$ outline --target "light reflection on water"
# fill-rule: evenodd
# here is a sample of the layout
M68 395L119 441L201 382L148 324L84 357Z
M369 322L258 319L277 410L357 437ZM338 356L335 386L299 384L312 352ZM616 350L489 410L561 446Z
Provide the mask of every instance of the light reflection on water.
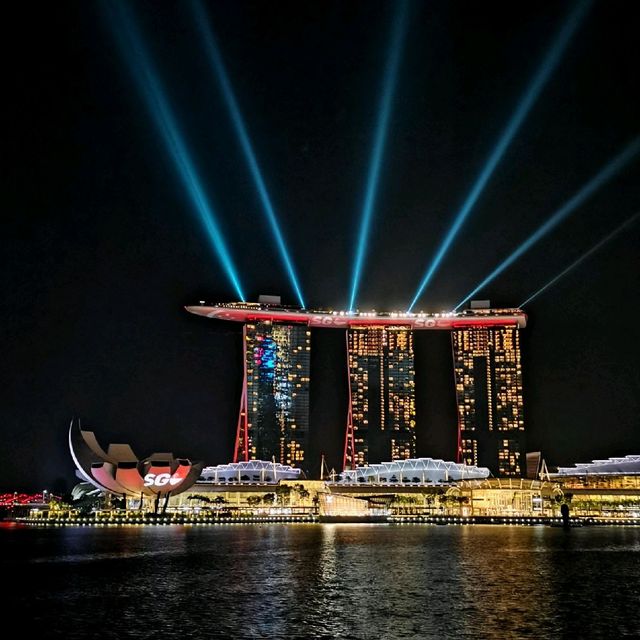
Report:
M150 634L186 638L479 638L630 637L640 635L640 527L562 529L538 527L470 526L305 525L249 525L200 528L175 527L106 529L9 530L0 532L3 575L12 578L13 590L5 606L19 616L28 615L29 628L45 637L90 638L146 637Z

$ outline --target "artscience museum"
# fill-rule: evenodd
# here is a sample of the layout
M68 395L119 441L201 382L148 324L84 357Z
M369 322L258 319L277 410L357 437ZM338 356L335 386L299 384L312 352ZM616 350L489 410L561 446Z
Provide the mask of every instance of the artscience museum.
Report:
M153 498L166 497L184 492L192 486L198 478L202 469L202 463L174 457L172 453L155 453L143 459L139 459L128 444L109 444L106 451L99 444L93 432L84 430L72 422L69 431L69 448L76 467L76 476L104 492L138 499L142 497Z

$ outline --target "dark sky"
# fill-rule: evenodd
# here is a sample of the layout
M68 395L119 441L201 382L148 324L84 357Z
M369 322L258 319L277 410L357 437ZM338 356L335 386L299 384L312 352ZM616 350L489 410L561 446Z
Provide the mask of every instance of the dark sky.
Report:
M241 370L240 327L188 315L182 305L198 300L225 301L236 298L197 219L133 77L115 42L101 2L28 3L4 17L12 44L5 53L5 173L2 240L1 488L44 488L62 476L72 483L73 466L66 448L67 427L75 415L103 441L130 441L141 456L162 449L216 463L230 460L239 399ZM294 260L308 306L347 306L358 224L394 4L387 2L231 2L206 4ZM362 308L406 309L436 248L571 4L563 2L436 2L412 3L359 302ZM456 303L640 131L640 48L637 3L609 1L594 4L417 308L437 312ZM530 324L522 334L528 450L542 449L550 465L640 452L640 225L636 224L528 306ZM260 209L255 190L186 4L179 2L130 3L222 225L247 294L281 293L286 302L296 302ZM496 305L516 305L640 208L640 159L636 160L482 293ZM419 454L453 458L456 430L449 335L425 331L416 338ZM312 458L326 450L330 465L339 466L346 409L346 379L343 335L314 331L312 365Z

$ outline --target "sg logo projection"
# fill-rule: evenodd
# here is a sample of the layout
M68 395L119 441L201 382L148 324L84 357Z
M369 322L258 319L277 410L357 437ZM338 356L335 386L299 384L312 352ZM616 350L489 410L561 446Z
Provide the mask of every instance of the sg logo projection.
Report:
M149 487L151 486L162 487L166 486L168 484L173 486L179 484L184 479L180 478L172 478L169 473L163 473L157 474L149 473L144 476L144 486Z

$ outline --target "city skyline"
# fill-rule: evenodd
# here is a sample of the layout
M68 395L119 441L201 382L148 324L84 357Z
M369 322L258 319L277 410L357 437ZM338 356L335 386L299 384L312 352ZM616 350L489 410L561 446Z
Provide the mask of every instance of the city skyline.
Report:
M548 5L406 3L408 21L397 18L396 2L286 4L206 3L199 18L183 4L126 5L123 17L111 2L42 7L35 25L27 8L12 8L16 30L29 45L9 68L8 171L6 175L2 326L5 361L2 436L12 444L1 460L4 486L40 489L60 478L72 483L63 434L74 415L112 441L131 442L138 450L177 450L212 464L229 460L234 448L242 379L241 326L203 322L182 310L195 300L238 300L213 239L222 237L244 298L255 301L259 293L280 294L288 305L299 302L292 274L308 307L348 308L359 236L367 238L355 307L406 311L428 269L429 283L414 310L432 313L451 310L476 288L497 307L508 307L545 290L525 306L530 322L520 342L528 450L541 450L550 465L632 454L640 450L640 374L635 364L638 339L639 225L623 223L640 209L637 145L640 104L635 9L623 3L560 3ZM416 396L416 455L455 459L456 443L440 437L458 424L450 342L427 331L414 333L415 384L429 391ZM347 397L345 336L312 329L310 419L319 429L308 437L308 459L317 464L321 452L336 469L342 464ZM449 234L506 129L513 134L451 245ZM558 50L516 127L508 128L544 63ZM364 200L370 175L377 176L367 231L360 235ZM201 27L211 27L222 66L217 65ZM377 138L386 140L377 165L372 160ZM34 473L25 473L34 455L41 461ZM387 94L388 118L380 118Z

